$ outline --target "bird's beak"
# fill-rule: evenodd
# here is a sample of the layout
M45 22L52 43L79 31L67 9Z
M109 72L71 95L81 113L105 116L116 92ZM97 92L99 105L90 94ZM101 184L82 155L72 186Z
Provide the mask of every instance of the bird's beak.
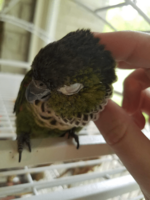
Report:
M48 99L50 95L50 90L48 89L43 89L36 87L36 86L33 82L32 80L31 82L28 86L26 90L26 91L25 95L28 102L32 103L36 100L39 100L44 101Z

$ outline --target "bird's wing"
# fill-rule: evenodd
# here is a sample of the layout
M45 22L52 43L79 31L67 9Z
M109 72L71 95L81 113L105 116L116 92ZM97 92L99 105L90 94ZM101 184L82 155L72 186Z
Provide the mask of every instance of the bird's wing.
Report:
M32 79L32 70L31 70L29 71L28 71L21 83L17 98L15 102L14 109L14 113L18 114L17 113L19 112L20 108L20 107L26 99L25 98L25 92L27 87L31 81Z

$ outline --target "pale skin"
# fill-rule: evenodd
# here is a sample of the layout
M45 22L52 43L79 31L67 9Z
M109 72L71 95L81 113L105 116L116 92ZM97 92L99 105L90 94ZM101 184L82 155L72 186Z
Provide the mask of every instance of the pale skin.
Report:
M102 33L94 33L94 37L99 37L101 40L100 44L105 44L106 49L111 51L113 56L117 62L119 68L126 69L136 69L126 79L124 83L123 102L122 107L120 107L115 103L110 99L105 109L100 115L99 119L95 123L107 142L113 150L119 157L139 185L144 195L146 200L150 200L150 142L141 131L145 124L145 120L142 112L147 113L150 117L150 93L144 90L150 86L150 35L138 32L134 32L124 31L125 32Z

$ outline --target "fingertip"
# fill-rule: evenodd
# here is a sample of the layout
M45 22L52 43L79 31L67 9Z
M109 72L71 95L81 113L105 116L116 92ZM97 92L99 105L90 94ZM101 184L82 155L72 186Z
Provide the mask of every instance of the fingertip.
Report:
M133 114L138 110L140 103L140 96L141 92L142 88L141 90L141 85L135 80L131 78L127 78L124 82L124 88L123 95L122 108L127 112L131 114Z
M132 115L132 118L133 120L139 128L141 130L144 128L145 124L145 118L142 113L141 111L138 111Z
M117 143L124 135L126 132L126 130L131 121L130 118L124 110L115 103L113 101L109 100L108 104L105 108L103 112L100 113L100 117L99 118L95 123L98 128L105 139L109 145L113 145Z

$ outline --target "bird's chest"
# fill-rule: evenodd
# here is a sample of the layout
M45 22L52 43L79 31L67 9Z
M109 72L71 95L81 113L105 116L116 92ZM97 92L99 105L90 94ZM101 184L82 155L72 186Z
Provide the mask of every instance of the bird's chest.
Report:
M64 123L60 120L59 119L55 112L51 108L47 107L46 102L42 102L37 100L33 103L35 104L30 104L29 109L31 109L34 116L35 121L38 126L47 128L52 129L67 130L73 128L74 126L70 124L66 124Z
M74 127L82 127L88 124L90 122L88 121L93 121L97 120L100 110L102 110L102 106L100 105L98 106L90 112L88 113L78 113L78 115L71 118L70 119L64 118L56 114L54 110L48 106L46 102L42 102L37 100L33 103L35 104L30 104L29 109L31 109L34 116L34 117L36 124L40 126L41 127L45 127L51 129L68 130L73 128Z

